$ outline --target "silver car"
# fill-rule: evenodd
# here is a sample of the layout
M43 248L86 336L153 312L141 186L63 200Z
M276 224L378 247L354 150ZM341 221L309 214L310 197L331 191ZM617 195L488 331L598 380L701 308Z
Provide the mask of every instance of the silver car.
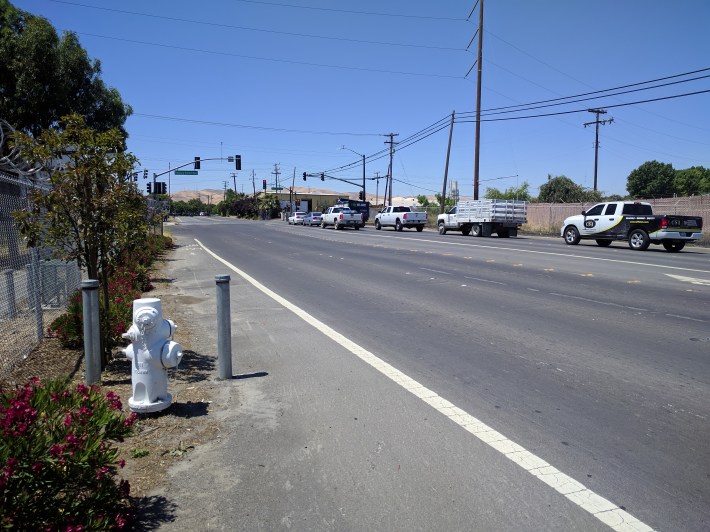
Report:
M320 225L322 213L318 211L307 212L301 223L305 226L306 225L312 226L315 225Z

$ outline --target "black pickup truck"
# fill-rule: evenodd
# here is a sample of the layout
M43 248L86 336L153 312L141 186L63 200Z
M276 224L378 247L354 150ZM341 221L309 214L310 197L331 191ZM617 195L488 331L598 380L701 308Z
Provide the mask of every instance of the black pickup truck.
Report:
M583 239L593 239L600 246L607 247L614 241L627 241L630 248L634 250L646 250L650 244L662 244L667 251L677 252L683 249L686 243L696 241L702 238L702 217L696 216L666 215L654 215L651 204L643 202L630 202L619 201L598 204L580 214L566 218L561 229L561 235L568 245L576 245Z

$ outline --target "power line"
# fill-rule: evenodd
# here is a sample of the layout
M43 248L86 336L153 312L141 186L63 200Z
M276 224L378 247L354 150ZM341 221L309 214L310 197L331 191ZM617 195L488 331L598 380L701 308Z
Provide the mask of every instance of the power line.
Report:
M273 58L254 56L218 51L163 44L102 35L85 32L75 32L71 30L64 29L64 31L73 32L80 35L141 45L148 46L215 55L262 61L291 64L314 67L357 71L372 72L384 74L391 74L448 79L464 79L459 76L398 71L339 65L325 64Z
M462 48L458 48L417 44L365 40L340 37L335 37L282 31L221 23L182 18L141 12L131 11L100 6L95 6L63 0L50 0L56 3L122 14L184 23L229 29L257 32L297 37L326 40L330 40L366 44L372 44L389 46L406 47L447 51L466 51Z

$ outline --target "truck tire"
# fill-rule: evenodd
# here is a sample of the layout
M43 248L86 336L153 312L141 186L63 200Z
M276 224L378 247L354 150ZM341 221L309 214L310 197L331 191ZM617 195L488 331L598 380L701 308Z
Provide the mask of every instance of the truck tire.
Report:
M629 247L633 250L639 251L643 251L647 249L650 244L650 239L648 235L644 230L640 229L634 229L629 235L628 241Z
M572 225L565 227L564 234L564 239L567 245L576 245L580 242L581 238L580 234L576 227Z
M462 235L467 236L470 234L471 230L471 226L469 225L465 225L461 227L461 229Z
M325 229L326 228L326 224L325 220L322 220L321 224L320 225L322 229Z
M395 223L395 231L399 231L399 232L403 231L403 226L400 220L398 218Z
M662 244L666 251L673 252L678 252L682 250L685 246L685 242L663 242Z
M482 235L482 229L480 224L474 224L472 227L472 236L477 237L481 237Z
M611 240L603 239L597 239L596 242L599 247L606 247L610 246L612 242Z
M355 230L359 230L360 229L360 225L357 225L357 223L354 227Z
M422 232L424 228L424 226L420 225L416 227L417 232Z
M339 224L337 218L334 222L334 230L338 230L342 228L341 227Z
M441 235L445 235L447 231L446 226L445 228L445 224L443 221L438 223L438 233Z
M381 230L381 225L379 220L376 220L375 222L375 226L376 230Z
M502 229L499 229L497 232L498 237L501 238L509 238L510 235L508 229L504 229L506 228Z

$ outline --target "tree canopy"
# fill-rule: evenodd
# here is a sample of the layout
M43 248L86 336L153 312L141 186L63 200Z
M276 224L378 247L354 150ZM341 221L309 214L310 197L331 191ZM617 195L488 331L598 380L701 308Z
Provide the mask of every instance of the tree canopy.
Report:
M123 126L132 109L123 102L117 90L106 86L101 77L101 65L99 60L91 60L73 32L65 32L60 38L54 28L47 20L16 8L7 0L0 0L0 81L0 116L18 130L37 137L44 129L60 127L60 117L70 114L80 114L90 128L101 132L118 127L125 139L126 133Z
M520 200L525 201L530 201L531 197L529 191L529 185L527 182L523 182L523 184L518 187L509 187L504 191L494 188L487 188L484 197L488 199Z
M676 173L671 164L665 164L654 160L643 164L631 172L627 179L627 190L632 197L641 198L648 198L669 197L676 193L674 181L675 181Z
M548 174L548 181L540 187L538 201L544 203L567 203L590 202L600 201L602 197L601 193L597 191L587 190L573 182L572 180L563 175L554 177Z

